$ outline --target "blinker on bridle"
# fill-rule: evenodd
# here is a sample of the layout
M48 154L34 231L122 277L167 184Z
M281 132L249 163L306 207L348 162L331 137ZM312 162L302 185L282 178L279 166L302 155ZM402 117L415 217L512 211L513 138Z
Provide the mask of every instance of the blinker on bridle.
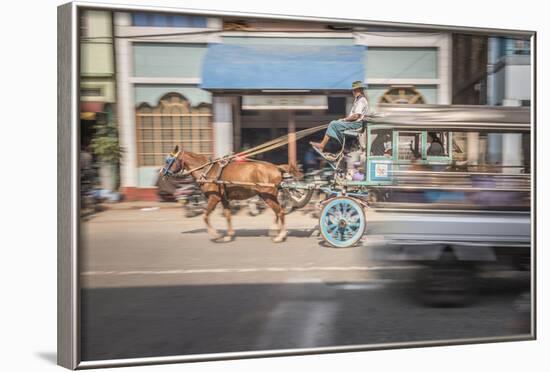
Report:
M165 166L162 168L161 173L163 177L165 177L169 175L172 176L175 174L171 170L171 168L177 159L177 158L180 153L180 151L176 152L178 153L171 153L167 156Z

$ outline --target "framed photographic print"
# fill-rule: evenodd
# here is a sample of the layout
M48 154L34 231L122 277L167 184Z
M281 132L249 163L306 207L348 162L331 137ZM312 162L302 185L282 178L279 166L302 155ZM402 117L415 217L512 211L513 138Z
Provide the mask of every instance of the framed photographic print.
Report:
M355 19L341 19L136 6L117 6L76 1L58 7L58 364L71 369L509 341L534 340L535 198L535 31L401 23Z

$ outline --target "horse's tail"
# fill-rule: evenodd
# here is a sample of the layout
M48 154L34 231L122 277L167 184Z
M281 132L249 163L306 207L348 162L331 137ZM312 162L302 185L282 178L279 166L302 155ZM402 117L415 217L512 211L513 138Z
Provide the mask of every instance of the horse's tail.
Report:
M303 175L294 164L280 164L282 165L277 165L278 170L284 173L288 173L297 178L301 178L304 176Z

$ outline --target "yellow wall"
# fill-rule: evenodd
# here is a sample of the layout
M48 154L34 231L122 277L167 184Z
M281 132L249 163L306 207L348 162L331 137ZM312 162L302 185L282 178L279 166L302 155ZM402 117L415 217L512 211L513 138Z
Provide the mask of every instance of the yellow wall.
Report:
M82 26L84 35L81 41L81 75L86 76L101 76L112 75L114 72L113 55L111 15L110 11L94 11L88 10L82 12Z
M97 88L101 89L101 96L93 97L82 97L82 101L94 101L115 102L114 81L114 66L112 36L111 11L84 10L82 14L82 26L84 34L80 44L81 49L80 62L81 88Z
M112 76L114 71L113 65L112 46L109 44L105 44L83 43L81 46L81 76Z

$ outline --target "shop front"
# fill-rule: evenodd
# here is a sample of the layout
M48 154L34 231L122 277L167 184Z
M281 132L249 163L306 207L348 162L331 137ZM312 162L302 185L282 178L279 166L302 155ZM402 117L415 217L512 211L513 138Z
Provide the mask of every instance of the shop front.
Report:
M215 143L215 155L219 156L249 148L283 135L290 134L291 141L287 147L263 155L263 159L277 163L300 163L308 147L306 140L299 143L292 141L293 134L298 130L320 125L345 116L351 102L350 88L353 81L364 80L364 47L352 45L321 46L315 45L284 45L248 44L244 45L226 44L210 44L203 63L201 88L213 93L213 100Z

